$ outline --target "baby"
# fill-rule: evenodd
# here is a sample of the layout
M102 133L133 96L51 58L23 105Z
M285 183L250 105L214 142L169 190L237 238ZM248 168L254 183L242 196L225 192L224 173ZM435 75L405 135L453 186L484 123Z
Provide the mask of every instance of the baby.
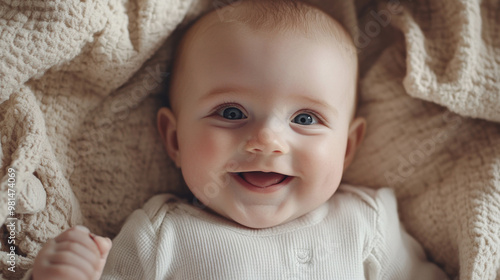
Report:
M342 173L352 161L365 132L366 120L355 116L358 66L355 47L349 35L339 23L317 8L297 1L261 1L243 0L211 12L199 19L184 36L176 52L169 95L170 107L158 111L158 128L169 156L181 170L186 184L199 203L195 206L170 194L157 195L129 217L113 244L107 239L93 235L82 227L72 228L46 244L36 259L32 273L33 279L100 279L127 279L436 279L447 279L446 275L435 265L426 261L423 249L405 232L398 219L395 195L388 189L373 190L341 184Z

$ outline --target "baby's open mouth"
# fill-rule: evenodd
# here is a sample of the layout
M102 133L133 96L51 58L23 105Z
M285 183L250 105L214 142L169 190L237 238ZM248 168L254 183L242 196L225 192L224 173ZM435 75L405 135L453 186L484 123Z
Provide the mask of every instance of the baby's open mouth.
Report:
M272 172L251 171L253 172L240 172L236 174L248 183L254 186L263 188L278 184L284 181L289 176L278 173Z

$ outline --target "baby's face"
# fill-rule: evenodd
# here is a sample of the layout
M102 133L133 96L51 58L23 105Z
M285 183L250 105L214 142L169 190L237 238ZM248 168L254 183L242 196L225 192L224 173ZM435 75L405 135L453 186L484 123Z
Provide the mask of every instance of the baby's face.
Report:
M245 226L256 228L270 227L287 222L313 210L330 198L338 188L345 165L346 151L349 133L364 132L364 121L358 119L351 122L351 111L354 100L355 68L333 44L315 42L297 35L269 33L253 30L243 25L224 23L217 23L209 29L190 41L185 60L182 66L178 68L179 89L172 98L173 112L165 108L159 111L160 130L166 130L164 137L169 154L181 169L186 183L195 196L212 210ZM349 150L355 150L356 140Z

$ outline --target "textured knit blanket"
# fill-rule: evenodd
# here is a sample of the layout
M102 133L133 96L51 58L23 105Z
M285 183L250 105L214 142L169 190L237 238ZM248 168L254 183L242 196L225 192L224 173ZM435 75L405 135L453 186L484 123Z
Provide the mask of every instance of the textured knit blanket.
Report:
M167 71L178 26L185 26L208 9L217 9L229 2L220 0L91 0L83 1L49 0L25 1L3 0L0 5L0 220L5 225L1 227L0 273L4 279L18 279L32 266L34 257L45 242L73 225L83 224L98 234L114 237L128 215L153 195L164 192L186 193L180 174L165 154L156 129L156 111L160 107L168 75ZM345 182L376 188L387 186L395 189L399 203L400 216L406 228L424 247L430 259L440 265L450 276L462 279L500 279L500 2L495 0L389 1L310 0L340 21L353 35L361 59L360 102L359 114L368 119L367 136L352 165L344 176Z

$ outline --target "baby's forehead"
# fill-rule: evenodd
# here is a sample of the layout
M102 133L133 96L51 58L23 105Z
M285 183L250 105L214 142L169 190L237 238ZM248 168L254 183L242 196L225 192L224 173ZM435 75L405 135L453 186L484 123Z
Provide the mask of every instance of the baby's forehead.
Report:
M203 16L188 30L178 49L183 49L188 45L194 43L193 40L199 38L209 30L231 25L253 30L260 33L277 34L291 34L295 36L301 36L316 40L334 42L345 55L352 58L357 64L356 50L352 40L348 32L343 28L341 24L324 12L317 8L301 2L289 0L272 0L262 1L249 0L245 1L237 1L234 3L211 11ZM235 29L226 28L227 36L231 36L231 31L235 33Z

